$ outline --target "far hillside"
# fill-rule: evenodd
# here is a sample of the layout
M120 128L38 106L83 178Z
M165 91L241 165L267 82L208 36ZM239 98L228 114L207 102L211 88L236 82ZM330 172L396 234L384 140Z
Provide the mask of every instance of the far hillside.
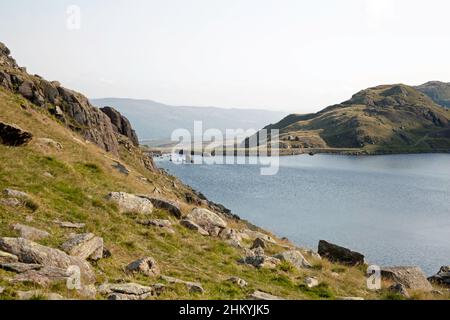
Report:
M92 104L99 107L110 106L114 107L127 117L131 122L136 130L142 142L155 144L162 143L169 141L172 133L176 129L183 128L193 132L194 121L203 121L204 130L213 128L221 130L223 133L227 129L242 129L246 130L251 129L257 130L261 129L269 123L273 123L288 114L284 112L250 109L230 109L211 107L172 106L149 100L140 100L116 98L106 98L104 99L91 99Z

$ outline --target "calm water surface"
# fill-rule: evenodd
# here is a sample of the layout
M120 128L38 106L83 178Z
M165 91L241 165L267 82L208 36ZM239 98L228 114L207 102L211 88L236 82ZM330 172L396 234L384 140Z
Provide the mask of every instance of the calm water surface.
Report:
M436 273L442 265L450 265L450 155L407 155L360 157L326 155L281 157L279 174L272 176L260 176L260 167L248 165L177 165L168 161L157 161L159 165L214 201L221 203L243 218L271 231L281 237L287 237L298 245L317 249L318 240L324 239L364 253L370 263L381 265L419 265L430 275Z

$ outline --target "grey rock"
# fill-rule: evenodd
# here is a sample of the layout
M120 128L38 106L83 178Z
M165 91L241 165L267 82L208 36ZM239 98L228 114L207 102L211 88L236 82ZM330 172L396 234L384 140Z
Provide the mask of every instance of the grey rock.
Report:
M433 290L431 283L427 279L424 273L420 267L383 267L381 270L382 278L393 281L398 284L404 285L407 289L418 290L429 292Z
M48 138L38 138L37 140L36 138L36 143L41 146L47 147L58 150L63 150L63 148L62 144L52 139Z
M365 263L364 259L364 255L357 252L352 251L346 248L321 240L319 244L318 254L322 257L327 258L329 261L346 265L352 266L361 265Z
M186 286L191 293L198 293L203 294L205 291L200 283L194 282L186 281L171 277L167 276L161 276L161 279L171 284L182 284Z
M430 281L430 282L439 284L445 286L450 286L450 266L442 266L437 274L427 279Z
M27 200L31 199L30 195L24 192L17 190L8 188L8 189L3 190L3 194L8 197L13 198L24 200Z
M155 208L167 210L170 214L179 219L181 219L183 214L179 206L176 202L157 197L153 197L142 195L141 197L145 198L151 201L153 205Z
M98 288L98 292L103 295L107 296L107 299L112 300L144 300L156 294L153 287L144 286L134 283L125 283L123 284L103 284Z
M237 285L242 288L248 286L248 283L244 280L238 277L232 277L227 280L232 283Z
M204 236L209 236L209 232L205 230L201 227L195 223L189 220L185 219L180 221L180 224L185 227L191 230L195 231Z
M260 238L256 238L253 243L251 247L251 249L255 249L261 247L259 248L266 249L266 243L264 239Z
M266 241L267 242L274 244L278 243L270 236L261 232L248 229L245 229L241 231L241 235L242 237L246 237L248 239L253 239L260 238Z
M135 261L129 264L126 268L127 271L130 272L142 273L143 274L150 277L154 277L160 275L160 269L156 261L156 260L151 257L146 257L148 258L143 258Z
M50 236L48 232L32 227L20 224L13 224L12 227L14 231L18 232L21 238L25 238L26 239L35 241L44 239Z
M14 198L9 198L7 199L0 199L0 204L1 204L5 206L12 207L17 207L21 205L22 203L18 199Z
M398 283L399 284L395 284L390 287L389 290L390 291L394 293L398 294L406 298L410 298L410 296L407 289L405 285Z
M104 243L103 238L99 237L94 234L89 233L82 234L76 235L61 245L62 250L68 254L72 256L80 257L82 259L90 259L95 261L101 259L103 256L103 245Z
M121 213L134 212L144 214L152 214L154 207L151 201L145 198L131 194L126 193L122 192L111 192L108 196L109 200L117 204Z
M139 223L146 226L152 226L162 228L170 228L172 227L172 223L168 220L158 219L150 219L152 220L148 220L140 221Z
M290 250L292 251L288 251L275 255L274 257L280 260L289 262L290 263L295 267L298 269L311 268L312 266L304 257L300 251L294 250Z
M12 272L21 273L27 272L33 270L38 270L43 268L43 265L37 264L29 264L17 262L12 262L14 263L1 263L0 268L4 269L4 270Z
M253 255L242 258L238 263L250 265L257 268L264 268L273 269L277 267L280 263L281 262L280 260L276 258L263 255Z
M319 280L317 278L313 277L308 277L305 279L305 283L308 288L313 288L318 286L319 284Z
M9 253L7 252L0 251L0 264L16 263L19 260L17 256Z
M227 227L227 223L217 214L213 212L206 209L200 208L195 208L187 217L187 219L193 222L198 225L205 230L212 236L218 236L222 229L224 229Z
M65 222L55 221L56 224L63 228L72 229L81 229L85 228L86 225L83 223L79 223Z
M33 283L43 287L47 287L56 283L65 282L69 279L70 275L66 268L61 268L50 266L44 266L38 269L34 269L18 274L12 281L15 283L20 282Z
M17 147L26 145L32 140L33 136L30 132L28 132L13 124L9 124L0 122L0 144L8 146Z
M255 291L247 298L250 300L255 300L268 301L285 300L283 298L276 296L260 291Z
M220 232L219 237L224 240L230 240L238 242L242 241L242 237L240 235L236 230L229 228L225 228Z
M80 258L71 256L60 250L47 247L22 238L0 238L0 250L16 255L19 259L19 262L34 264L41 264L45 266L66 269L71 266L78 266L80 269L84 283L89 284L95 282L95 275L89 264L84 260Z

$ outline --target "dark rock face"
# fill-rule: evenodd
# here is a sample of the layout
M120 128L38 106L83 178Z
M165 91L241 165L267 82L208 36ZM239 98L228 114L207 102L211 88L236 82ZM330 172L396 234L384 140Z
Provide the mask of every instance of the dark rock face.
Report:
M99 109L109 117L112 123L114 130L118 133L123 135L127 137L132 141L135 146L139 146L138 138L136 133L133 129L128 119L119 113L118 111L111 107L106 107Z
M450 287L450 266L443 266L437 274L427 279L431 282L440 284L445 286Z
M16 126L11 124L7 124L0 121L0 144L16 147L18 146L22 146L27 144L31 141L33 137L31 133L27 132Z
M364 264L364 255L357 252L352 251L346 248L335 245L327 242L322 239L319 243L318 252L320 256L326 258L332 262L340 263L351 266L361 265Z

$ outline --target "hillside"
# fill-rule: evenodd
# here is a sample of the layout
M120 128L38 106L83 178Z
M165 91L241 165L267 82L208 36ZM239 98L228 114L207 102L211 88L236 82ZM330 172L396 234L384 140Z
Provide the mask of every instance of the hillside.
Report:
M437 81L432 81L416 87L415 88L428 96L436 103L443 106L443 107L450 108L450 83L446 83Z
M281 148L295 152L302 152L306 150L337 152L390 153L430 152L450 152L450 111L437 104L430 98L412 87L400 84L398 85L385 85L363 90L356 94L349 100L337 105L331 106L315 114L299 115L290 115L274 125L268 125L266 129L280 129Z
M363 255L323 242L319 246L322 257L313 251L297 247L286 239L280 240L269 233L239 219L221 206L211 202L176 179L155 167L152 160L143 155L135 144L135 136L127 120L113 109L99 110L90 105L84 96L61 87L59 83L46 81L40 77L27 74L25 69L17 66L4 45L0 46L0 299L101 299L124 300L165 299L356 299L351 297L370 299L434 299L449 298L447 293L435 292L419 269L413 269L414 282L407 282L409 294L404 287L388 289L394 280L386 277L383 290L373 291L367 290ZM81 272L81 282L69 288L66 284L75 274L73 266ZM386 269L386 274L393 274L398 271Z
M258 130L264 127L268 123L272 123L277 120L286 115L286 113L273 111L250 109L227 109L211 107L172 106L148 100L142 100L111 98L93 99L91 101L94 105L99 107L108 106L113 106L130 120L133 124L139 136L148 144L148 140L157 140L150 143L166 142L169 140L173 131L180 128L184 128L193 133L193 125L194 121L203 121L204 130L210 129L220 129L223 133L227 129L242 129L246 130L251 129Z

